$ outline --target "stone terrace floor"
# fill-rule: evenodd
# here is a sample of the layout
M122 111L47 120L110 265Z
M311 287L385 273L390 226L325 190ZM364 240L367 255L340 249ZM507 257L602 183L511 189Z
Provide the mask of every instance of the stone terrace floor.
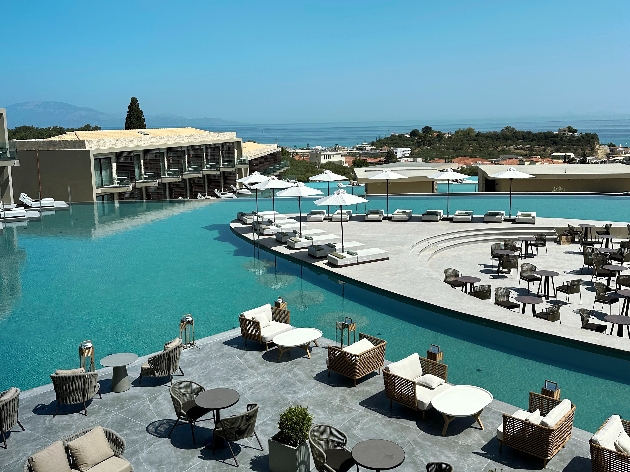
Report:
M327 378L325 346L331 342L322 339L309 360L301 349L290 350L276 363L277 352L274 348L266 352L258 344L249 342L246 347L237 329L202 339L198 349L188 349L182 353L181 365L186 375L175 380L186 379L198 382L206 388L229 387L237 390L242 397L235 406L222 412L223 417L244 411L248 403L258 403L260 407L257 428L264 450L259 452L255 439L240 441L235 449L242 470L268 471L267 440L276 433L279 415L286 407L297 404L306 405L314 416L314 422L333 425L348 434L350 448L363 439L380 438L393 440L404 448L407 459L396 471L423 471L427 462L442 461L450 463L456 471L533 470L542 469L542 461L506 447L499 454L495 431L503 412L512 413L517 408L495 400L481 414L486 430L480 430L472 417L457 419L451 423L446 437L440 436L444 420L436 411L428 412L426 422L415 412L395 403L392 410L384 394L382 375L372 374L353 387L352 381L333 373ZM25 432L16 427L8 440L8 450L0 449L0 471L20 471L29 455L55 441L96 424L112 429L121 435L127 443L126 457L138 472L165 470L235 470L229 449L218 450L215 455L202 444L212 436L212 421L201 422L196 428L197 446L193 444L189 425L178 426L170 437L166 437L175 419L167 382L146 378L139 387L137 377L145 356L128 368L134 386L127 392L116 394L110 392L111 368L99 371L103 399L96 398L88 405L88 416L81 415L79 406L60 406L58 417L52 417L56 405L51 384L21 393L20 416ZM572 440L546 466L549 471L591 471L588 445L590 432L574 429ZM523 392L523 404L527 401L528 392Z

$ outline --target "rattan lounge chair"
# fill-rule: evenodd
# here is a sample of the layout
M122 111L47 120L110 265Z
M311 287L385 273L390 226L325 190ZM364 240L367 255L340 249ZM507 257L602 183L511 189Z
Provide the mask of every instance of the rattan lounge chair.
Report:
M98 381L98 372L87 372L82 368L69 370L58 370L50 376L53 384L57 403L53 417L56 416L60 404L83 404L85 414L87 417L87 402L93 398L98 393L100 398L102 398L100 392L100 385Z
M263 344L267 350L272 340L276 335L294 329L290 324L290 311L274 307L269 304L267 304L260 307L241 313L239 317L241 332L245 344L250 340Z
M16 422L24 432L25 429L19 420L19 400L20 388L12 387L0 393L0 435L1 433L5 449L7 449L6 434L15 426Z
M163 351L148 358L147 362L142 365L139 380L141 386L143 377L152 377L156 378L163 377L168 377L171 384L173 375L179 370L182 376L184 375L183 371L179 365L182 350L183 346L180 338L176 338L169 342L165 343Z
M227 442L237 467L239 466L231 443L254 436L258 442L261 451L264 451L255 429L257 418L258 408L258 404L248 404L246 411L238 415L235 415L220 419L217 423L214 429L214 438L222 438ZM216 440L213 440L213 454L216 446Z
M176 426L182 421L182 424L189 423L191 428L193 443L196 444L194 429L195 424L203 416L213 410L202 408L198 406L194 403L195 398L201 393L205 391L204 387L195 382L183 380L175 382L169 389L171 398L177 419L167 436L170 437Z
M592 279L601 277L606 278L612 276L611 272L603 268L603 266L609 264L608 255L603 253L595 252L593 254L593 269L591 281Z
M348 439L345 433L329 425L313 425L309 432L309 444L315 467L318 472L343 472L349 470L355 463L350 452L346 447Z
M630 422L623 420L617 415L612 415L597 431L589 441L590 449L592 472L625 472L630 470L630 451L622 452L618 447L620 434L630 435Z
M63 463L58 464L53 461L58 460L63 460L64 455L68 465L72 471L79 470L76 460L67 444L80 438L93 431L97 427L93 427L82 431L55 443L33 454L25 461L23 472L34 472L32 461L38 461L37 456L41 453L45 454L39 458L40 465L42 461L48 466L48 470L63 470ZM133 472L133 466L123 456L126 446L124 439L114 431L106 428L102 428L106 441L114 455L100 462L86 470ZM61 449L55 454L48 453L55 448ZM100 445L95 445L100 452L101 448Z
M464 288L465 284L457 279L460 275L459 271L453 268L448 268L444 270L444 282L448 284L453 288Z
M505 287L497 287L495 290L495 299L494 303L497 305L507 309L515 309L521 308L519 304L515 302L510 300L510 289Z
M535 313L532 315L535 317L546 320L551 322L560 321L561 325L560 312L560 305L551 305L543 310Z
M416 353L408 357L383 368L383 376L386 396L390 401L391 409L393 400L414 410L421 410L424 420L426 410L431 409L431 400L438 394L451 387L447 382L448 365L444 364L421 357ZM444 381L431 389L418 383L419 379L428 374Z
M328 346L328 352L327 365L329 378L331 371L353 379L355 387L357 380L376 371L380 371L384 364L386 345L386 341L363 333L359 333L359 341L343 348L332 346Z
M487 300L491 298L491 285L478 285L473 287L469 294L479 299L483 300Z
M366 213L364 219L366 221L382 221L384 217L384 210L376 209L368 209Z
M582 308L574 311L581 316L582 329L591 330L600 333L605 333L608 327L607 325L596 323L591 323L590 319L592 315L592 311L588 309Z
M569 295L574 294L579 294L579 299L581 304L581 285L582 279L575 279L566 282L556 288L556 292L560 292L566 294L567 298L567 301L569 301Z
M533 273L537 270L537 267L530 263L523 263L521 265L519 277L519 286L521 280L527 282L527 288L530 292L530 283L541 282L541 277Z
M545 468L547 462L557 454L571 438L575 407L569 400L561 400L530 392L529 397L529 407L527 412L520 410L512 415L503 414L503 422L497 429L497 437L501 449L505 445L542 459ZM535 413L538 409L540 417L532 416L528 419L531 413Z

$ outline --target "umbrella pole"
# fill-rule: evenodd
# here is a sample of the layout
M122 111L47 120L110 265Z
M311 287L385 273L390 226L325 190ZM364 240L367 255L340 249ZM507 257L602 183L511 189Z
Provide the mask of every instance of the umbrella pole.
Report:
M330 182L327 183L328 188L327 192L329 197L330 195ZM328 205L327 207L327 212L329 216L330 214L330 209Z
M343 209L341 205L340 204L341 220L340 218L341 227L342 251L341 251L343 254L344 250L344 241L343 222Z
M273 187L272 190L272 209L274 217L274 225L276 221L275 212L275 193Z
M388 208L388 195L389 191L388 189L389 181L390 180L386 179L386 213L385 217L387 218L389 213Z
M258 199L257 195L258 189L255 189L255 193L256 207L256 213L258 213Z
M511 219L512 201L512 185L513 179L510 179L510 194L509 199L510 197L509 210L509 216Z
M450 180L447 180L447 216L448 218L450 214L449 212L449 208L450 190Z
M301 222L302 224L301 218L302 214L301 213L301 196L300 198L298 195L299 216L300 220L299 224L300 234L301 237L302 233L301 229L302 227Z

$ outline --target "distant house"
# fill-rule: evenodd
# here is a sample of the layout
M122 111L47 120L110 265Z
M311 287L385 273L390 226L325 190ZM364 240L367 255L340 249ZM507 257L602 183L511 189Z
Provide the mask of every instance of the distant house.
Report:
M337 151L311 150L309 154L309 161L319 165L326 163L333 162L344 165L347 165L345 160L341 152Z
M395 155L397 159L401 159L406 157L410 157L411 153L411 148L405 148L407 147L403 148L391 148L391 150Z
M575 159L575 154L573 153L565 153L560 152L556 153L552 153L551 157L552 159L567 160L571 160Z

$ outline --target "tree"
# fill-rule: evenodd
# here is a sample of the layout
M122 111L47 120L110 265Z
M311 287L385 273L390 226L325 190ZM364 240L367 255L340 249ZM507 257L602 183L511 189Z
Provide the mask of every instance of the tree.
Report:
M567 130L568 133L576 134L578 131L577 129L571 126L567 126L566 130Z
M617 147L617 145L615 143L611 142L610 142L606 145L609 147Z
M385 156L385 162L386 164L398 162L398 160L395 153L390 149L391 150L388 150Z
M421 134L419 130L418 129L414 129L409 133L410 137L415 138L419 137Z
M433 134L433 130L431 126L424 126L421 131L422 131L422 133L427 135L431 134L431 135Z
M125 122L125 130L136 129L146 129L146 125L144 115L139 105L139 101L136 97L132 97L129 105L127 114Z
M352 167L357 168L364 167L368 167L369 165L368 161L366 159L359 157L357 157L353 159L352 163Z

